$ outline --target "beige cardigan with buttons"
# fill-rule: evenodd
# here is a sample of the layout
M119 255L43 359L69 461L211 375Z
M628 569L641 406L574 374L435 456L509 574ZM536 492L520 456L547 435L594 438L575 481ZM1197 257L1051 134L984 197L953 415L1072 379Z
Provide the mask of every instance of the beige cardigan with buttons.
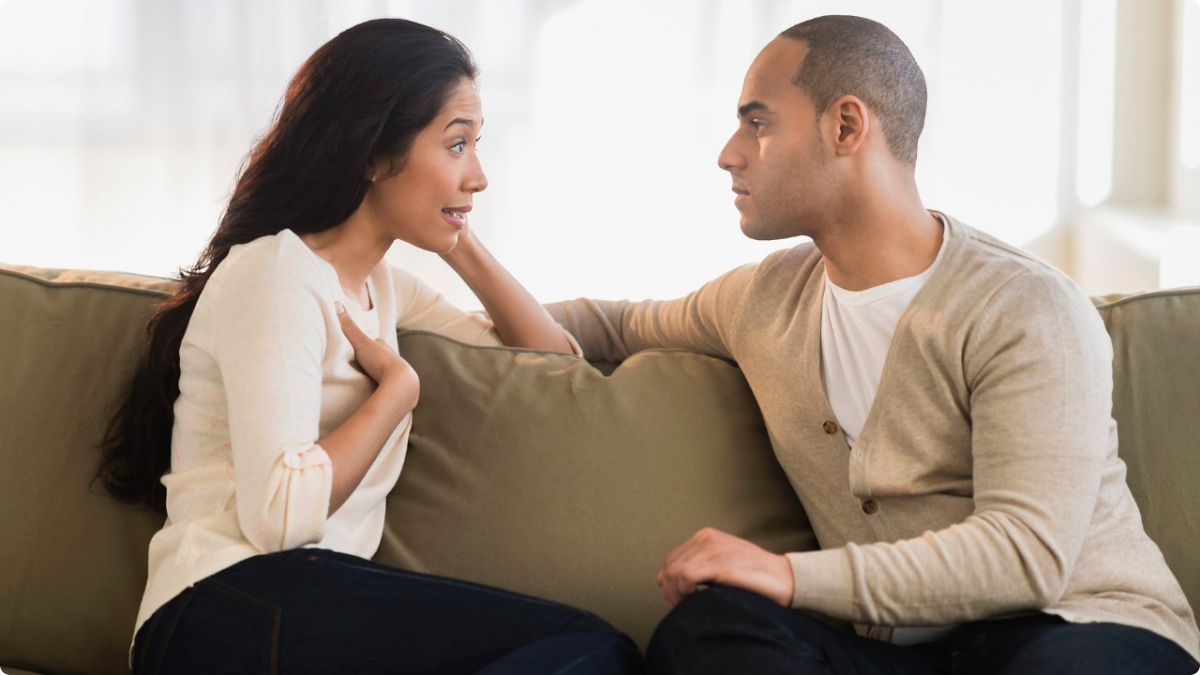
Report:
M1146 536L1117 451L1116 425L1111 416L1112 347L1097 312L1073 282L1039 260L948 217L948 238L943 260L901 318L890 347L874 403L854 448L849 448L824 393L820 377L820 327L825 275L822 254L810 242L769 256L760 263L735 269L680 300L635 303L580 300L551 306L551 313L578 338L588 357L618 360L647 347L680 347L731 359L741 367L760 405L776 454L810 518L823 550L789 554L796 580L793 606L854 622L867 634L888 640L891 626L935 626L1036 611L1058 615L1071 622L1111 622L1145 628L1171 639L1200 660L1200 634L1187 600L1156 545Z

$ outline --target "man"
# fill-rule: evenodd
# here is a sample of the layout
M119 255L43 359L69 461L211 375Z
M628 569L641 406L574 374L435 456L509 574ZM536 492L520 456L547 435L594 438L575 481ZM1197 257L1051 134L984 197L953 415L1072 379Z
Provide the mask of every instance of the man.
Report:
M617 360L645 347L683 347L736 360L756 395L777 454L813 525L823 550L776 555L728 534L706 528L668 555L657 580L673 610L659 627L646 655L652 671L666 673L1196 673L1200 636L1186 599L1155 544L1146 535L1124 477L1111 410L1111 343L1087 298L1062 274L1020 251L922 205L913 173L926 102L924 78L907 47L884 26L859 17L827 16L793 26L764 48L747 73L738 110L739 127L718 157L730 175L743 233L758 240L810 236L809 242L728 273L681 300L645 303L576 301L551 308L590 354ZM794 609L852 622L859 634L843 633Z

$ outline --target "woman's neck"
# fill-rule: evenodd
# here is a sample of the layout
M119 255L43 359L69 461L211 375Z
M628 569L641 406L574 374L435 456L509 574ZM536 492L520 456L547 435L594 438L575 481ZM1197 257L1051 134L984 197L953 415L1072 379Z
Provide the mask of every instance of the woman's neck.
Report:
M319 232L300 235L301 240L320 257L332 265L347 296L356 300L364 307L370 306L366 285L367 279L371 272L380 262L390 247L391 241L381 237L369 224L355 217L357 213L351 218L332 228Z

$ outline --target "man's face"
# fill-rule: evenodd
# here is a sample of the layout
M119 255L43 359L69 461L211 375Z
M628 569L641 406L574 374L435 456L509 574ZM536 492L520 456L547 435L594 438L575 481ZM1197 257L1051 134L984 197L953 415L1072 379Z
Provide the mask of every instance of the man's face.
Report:
M833 195L832 159L821 140L814 103L792 81L807 51L806 43L781 36L765 47L753 63L746 75L738 109L739 126L719 155L718 162L721 168L730 172L736 197L735 205L741 214L741 229L746 236L759 240L772 240L801 235L811 235L820 228L826 205Z

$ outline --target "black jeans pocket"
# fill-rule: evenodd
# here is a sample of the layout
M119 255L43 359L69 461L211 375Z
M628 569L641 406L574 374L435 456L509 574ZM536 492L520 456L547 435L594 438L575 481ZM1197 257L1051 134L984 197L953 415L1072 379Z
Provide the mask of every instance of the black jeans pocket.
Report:
M275 675L278 671L278 649L281 615L278 607L208 578L182 593L152 618L153 628L145 637L145 646L135 664L136 673L150 675L181 675L222 673L232 675Z

